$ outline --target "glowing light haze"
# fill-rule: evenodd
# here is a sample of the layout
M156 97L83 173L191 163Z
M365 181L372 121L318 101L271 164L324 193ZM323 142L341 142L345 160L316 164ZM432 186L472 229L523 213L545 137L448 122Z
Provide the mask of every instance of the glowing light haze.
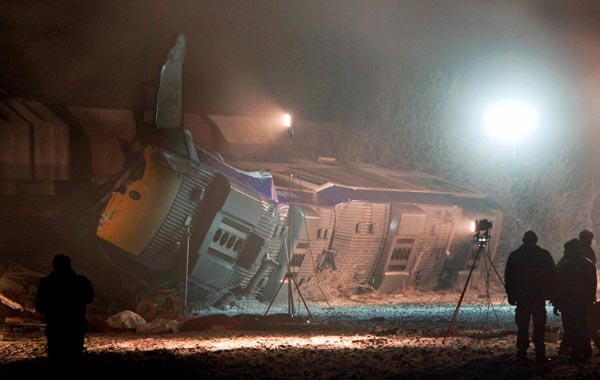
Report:
M516 99L507 99L493 104L486 110L483 116L483 121L485 128L494 136L506 140L516 141L532 133L537 127L539 120L536 108L532 105L522 100Z
M292 118L290 114L286 113L283 117L283 122L285 127L290 128L292 124Z

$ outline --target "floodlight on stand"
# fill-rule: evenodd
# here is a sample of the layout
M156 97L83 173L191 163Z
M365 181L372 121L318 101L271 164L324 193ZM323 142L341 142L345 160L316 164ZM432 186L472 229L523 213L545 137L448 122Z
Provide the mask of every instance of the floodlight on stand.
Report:
M291 115L286 113L283 117L284 122L284 126L289 128L290 126L291 128L292 120Z
M288 131L289 137L293 137L294 133L293 122L292 116L290 114L286 113L283 117L283 123L286 128L288 128Z
M287 284L288 315L292 318L296 318L296 313L294 305L294 287L309 316L309 320L312 319L312 315L301 292L298 284L295 279L296 273L292 272L291 265L294 255L294 244L295 240L294 233L294 210L293 206L294 194L294 141L291 139L294 135L294 130L293 119L291 115L287 113L283 115L283 125L288 129L289 143L289 172L288 205L288 225L284 227L284 235L288 235L283 240L283 245L286 251L287 262L286 265L287 267L285 275L275 293L264 314L266 316L278 295L284 284ZM302 207L301 203L296 207Z
M512 142L513 164L513 190L516 198L515 207L515 218L517 231L520 231L521 219L519 168L517 156L517 141L530 134L537 128L539 122L538 113L535 107L531 104L525 101L515 98L510 98L494 103L487 108L483 115L483 122L484 126L492 136Z
M469 225L469 230L471 233L475 233L476 231L476 223L475 221L471 221Z
M491 104L485 112L483 116L484 127L494 136L502 139L515 141L530 134L537 127L538 121L538 115L534 106L524 101L516 99L508 99Z

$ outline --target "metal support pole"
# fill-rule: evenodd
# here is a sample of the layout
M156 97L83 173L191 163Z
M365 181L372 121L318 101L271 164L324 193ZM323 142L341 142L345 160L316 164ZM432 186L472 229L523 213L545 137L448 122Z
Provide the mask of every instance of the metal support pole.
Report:
M191 223L191 217L188 216L185 222L186 230L186 254L185 273L184 296L184 314L188 314L188 288L189 266L190 247Z
M519 170L517 154L516 141L512 140L513 154L513 191L515 198L515 209L516 231L518 235L521 231L521 216L520 185Z

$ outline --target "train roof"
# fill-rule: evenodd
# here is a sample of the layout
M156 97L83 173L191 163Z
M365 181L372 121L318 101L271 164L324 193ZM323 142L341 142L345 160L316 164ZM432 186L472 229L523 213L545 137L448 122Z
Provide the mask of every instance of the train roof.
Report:
M246 170L264 169L272 174L280 201L287 202L313 203L325 206L331 206L348 201L385 202L462 205L470 204L473 208L500 209L499 205L486 195L439 177L420 172L397 171L370 164L339 163L328 159L324 162L296 160L292 163L252 162L245 161L231 162L233 166ZM290 172L294 173L292 184L290 180Z

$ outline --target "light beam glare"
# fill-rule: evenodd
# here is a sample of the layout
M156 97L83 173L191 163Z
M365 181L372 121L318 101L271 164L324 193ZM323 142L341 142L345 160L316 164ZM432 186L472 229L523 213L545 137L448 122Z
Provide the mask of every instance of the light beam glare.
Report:
M292 119L290 114L286 113L283 117L283 122L285 127L290 128L292 124Z
M484 126L492 135L501 139L510 140L514 142L532 133L536 128L539 121L536 109L530 104L518 99L509 99L492 104L485 112L483 116Z

